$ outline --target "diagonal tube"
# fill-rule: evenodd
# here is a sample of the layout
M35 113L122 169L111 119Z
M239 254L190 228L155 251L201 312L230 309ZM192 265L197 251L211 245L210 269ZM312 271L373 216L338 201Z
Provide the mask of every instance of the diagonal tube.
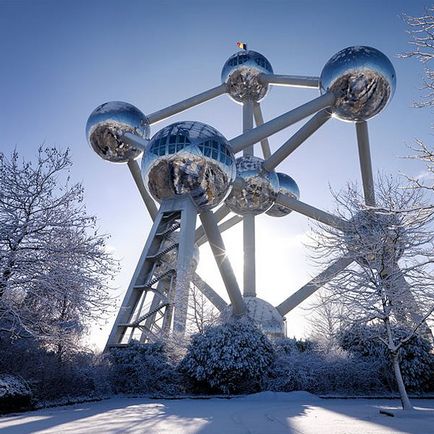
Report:
M353 262L354 258L346 258L342 257L333 263L316 277L309 282L289 297L279 305L276 308L281 315L284 316L313 294L322 286L330 280L337 274L346 268L350 264Z
M227 230L231 228L237 224L243 221L243 217L239 216L240 215L235 215L225 221L219 225L218 226L220 233L222 233ZM202 236L197 242L197 244L199 247L204 244L207 240L206 235Z
M264 122L261 107L259 103L255 102L253 106L253 110L256 127L264 124ZM265 138L261 140L261 146L264 159L268 159L271 155L271 152L269 143L268 138Z
M154 201L147 191L145 187L143 182L139 165L136 160L129 160L127 164L130 171L138 189L148 211L152 219L154 221L156 216L158 212L157 206Z
M318 221L322 223L333 227L340 230L345 230L347 223L345 220L321 210L314 207L296 199L287 196L279 193L275 202L280 205L302 214L308 217Z
M260 126L250 130L242 135L236 137L230 141L234 154L250 146L303 119L325 108L332 106L335 100L335 96L331 93L327 93L278 117L265 123Z
M324 109L316 114L288 140L274 153L264 162L264 169L269 171L273 170L286 158L294 151L308 138L326 122L329 120L331 115L328 109Z
M224 203L214 214L216 221L219 222L225 218L230 212L230 210ZM203 238L205 237L205 241L204 242L206 241L205 231L202 225L196 229L195 234L195 241L197 242Z
M219 96L227 92L227 87L225 83L220 85L199 94L184 100L168 107L147 115L147 118L150 125L154 124L195 106L203 103L209 100Z
M220 295L216 293L214 289L208 284L196 273L193 278L193 283L221 313L222 312L229 306L225 301Z
M233 307L233 313L237 316L243 315L246 311L246 307L234 273L231 265L227 256L225 247L213 213L209 211L205 211L200 214L200 218L208 239L211 248L218 267Z

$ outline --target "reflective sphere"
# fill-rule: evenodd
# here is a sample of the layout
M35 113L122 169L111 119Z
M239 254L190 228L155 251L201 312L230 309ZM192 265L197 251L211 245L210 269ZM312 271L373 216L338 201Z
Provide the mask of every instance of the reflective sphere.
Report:
M124 163L136 158L143 152L143 149L139 149L123 142L121 138L124 133L130 132L142 138L148 139L150 130L146 116L133 105L123 102L114 101L102 104L95 109L89 117L86 127L86 136L89 143L95 152L102 158L108 161L116 163Z
M348 228L345 235L345 242L350 253L358 257L357 262L363 266L367 266L377 269L381 268L385 265L394 266L401 257L404 251L405 245L405 238L403 226L398 215L387 212L381 212L370 210L363 210L356 214L349 222Z
M396 75L393 65L385 55L376 49L363 46L347 47L333 56L326 64L322 71L320 79L320 89L322 94L330 91L337 97L333 109L334 116L345 121L357 121L366 120L378 114L386 105L393 95L396 85Z
M199 122L177 122L166 127L155 134L149 143L142 159L142 174L146 188L153 197L158 201L171 198L177 195L190 194L199 210L211 209L223 201L231 187L236 175L235 159L228 142L223 135L210 126Z
M298 186L292 177L283 173L277 173L279 184L279 193L294 199L299 199L300 193ZM268 215L275 217L280 217L288 215L292 210L276 203L265 213Z
M284 337L285 333L284 322L282 315L278 312L276 308L266 301L256 297L244 297L248 313L248 315L267 336L274 337Z
M246 156L237 158L236 163L237 176L231 192L225 202L228 207L234 212L241 215L250 214L258 215L268 210L273 204L277 196L279 188L279 183L277 175L274 171L267 171L263 169L264 160L254 156Z
M228 93L236 102L255 101L257 102L264 98L268 90L268 85L260 80L260 74L272 74L273 72L271 65L267 59L259 53L250 50L248 51L241 51L236 53L229 58L224 65L221 75L222 83L226 83L228 87Z
M284 317L278 312L276 308L266 301L256 297L243 297L245 303L247 308L247 315L261 331L269 337L285 337L285 328ZM222 312L221 317L224 322L229 320L232 316L232 306L230 305L227 310Z

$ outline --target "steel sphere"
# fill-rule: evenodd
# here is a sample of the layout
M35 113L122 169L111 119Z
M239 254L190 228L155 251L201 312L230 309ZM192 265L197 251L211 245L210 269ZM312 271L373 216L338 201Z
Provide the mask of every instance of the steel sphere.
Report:
M142 174L146 188L157 201L172 198L178 195L189 194L192 198L199 210L211 209L221 203L229 192L236 175L235 159L228 142L216 129L200 122L188 122L174 123L164 128L155 134L149 143L142 159Z
M236 53L229 58L224 65L222 70L221 77L222 83L226 83L228 88L228 92L232 99L241 103L249 101L253 101L258 102L264 98L268 90L268 85L261 80L260 74L272 74L273 70L270 63L262 54L250 50L248 51L241 51Z
M276 308L266 301L257 297L243 297L247 310L247 316L263 333L272 338L285 337L285 318L280 314ZM224 322L229 321L233 314L232 309L232 304L227 309L222 312L221 319Z
M300 193L298 186L292 177L286 174L277 172L277 175L279 183L279 193L280 193L293 199L299 199ZM292 210L284 206L274 203L272 207L266 212L266 214L275 217L282 217L287 215L292 212Z
M88 142L96 153L105 160L116 163L125 163L140 156L143 150L132 146L122 141L122 135L127 132L132 133L142 138L149 139L150 128L146 116L134 106L124 102L115 101L105 103L97 107L91 114L88 119L86 127L86 135Z
M331 92L337 97L332 109L334 117L346 121L361 121L371 118L380 112L387 104L393 96L396 85L396 76L394 68L389 59L381 52L374 48L363 46L356 46L343 49L332 57L323 68L320 79L320 87L321 93Z
M345 235L345 241L348 251L353 255L357 257L357 262L363 266L369 266L376 269L382 268L385 265L394 266L401 257L404 251L405 245L405 238L399 216L386 211L363 210L357 213L354 217L350 219Z
M236 159L236 178L231 192L225 202L230 209L237 214L244 215L249 214L258 215L268 210L273 204L277 196L279 188L279 182L276 172L272 171L267 171L263 169L264 160L254 156L244 156Z

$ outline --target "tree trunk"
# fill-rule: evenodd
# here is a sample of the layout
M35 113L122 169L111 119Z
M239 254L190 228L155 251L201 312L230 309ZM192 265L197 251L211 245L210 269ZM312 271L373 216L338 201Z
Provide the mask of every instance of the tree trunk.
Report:
M393 354L393 365L395 376L399 391L403 410L413 410L413 407L409 399L403 380L402 376L399 362L398 353L394 353L396 354Z

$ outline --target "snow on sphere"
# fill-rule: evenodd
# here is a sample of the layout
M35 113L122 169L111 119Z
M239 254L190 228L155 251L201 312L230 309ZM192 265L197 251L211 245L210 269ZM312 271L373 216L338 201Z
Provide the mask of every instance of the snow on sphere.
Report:
M237 158L236 163L237 176L231 192L225 202L230 209L237 214L242 215L250 214L257 215L267 211L274 203L278 194L279 184L278 178L276 172L272 171L267 171L263 169L264 160L254 156L244 156Z
M134 106L128 103L117 101L111 101L103 104L97 107L91 114L88 119L86 127L86 136L89 144L98 155L105 160L115 163L125 163L140 156L144 150L130 145L122 141L122 135L126 133L131 133L145 139L149 139L150 128L146 116Z
M185 121L172 124L162 129L153 136L146 149L143 157L141 170L145 186L151 195L158 201L172 198L179 195L189 194L200 211L210 209L221 203L225 198L230 190L236 175L235 158L228 142L225 137L212 127L200 122Z
M241 51L236 53L229 58L224 65L222 70L221 77L222 83L226 83L228 88L228 92L232 99L241 103L248 101L258 102L264 98L268 91L268 85L261 80L261 74L273 74L273 70L269 61L261 54L251 50L246 51Z
M333 114L336 118L346 121L361 121L371 118L380 112L387 104L393 96L396 85L396 76L394 68L389 59L381 52L374 48L363 46L354 46L343 49L332 57L323 68L320 79L320 90L322 94L331 92L335 95L336 100L332 108Z

